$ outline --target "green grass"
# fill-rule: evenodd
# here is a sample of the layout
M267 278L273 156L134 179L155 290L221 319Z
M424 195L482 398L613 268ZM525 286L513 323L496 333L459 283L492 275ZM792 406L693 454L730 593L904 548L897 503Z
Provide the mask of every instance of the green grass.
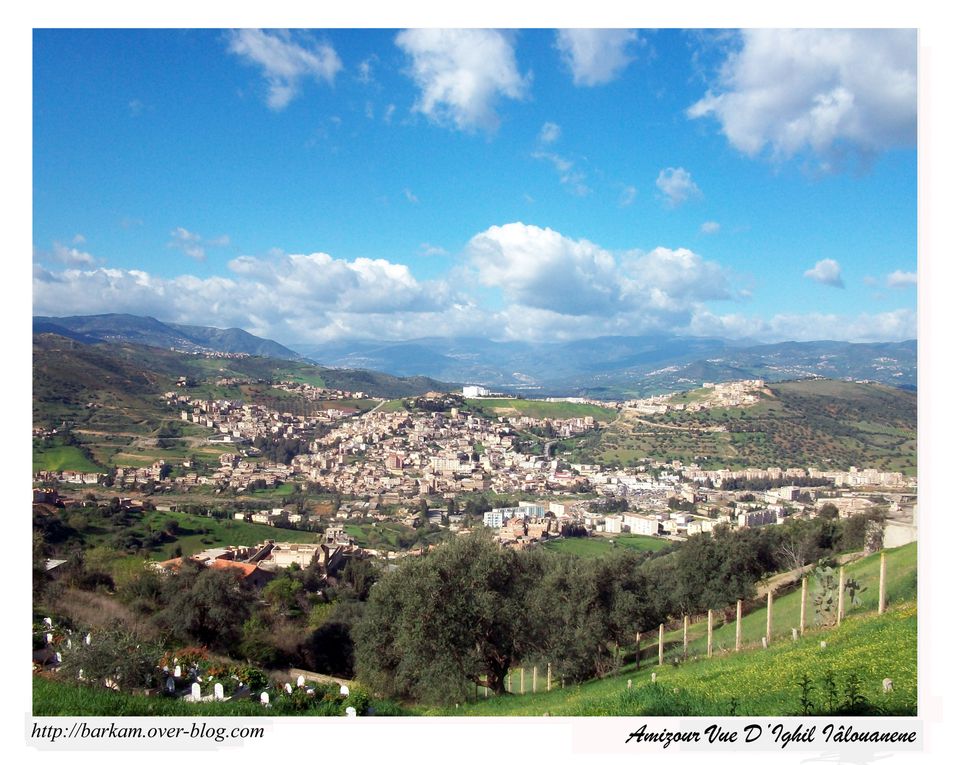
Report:
M621 549L633 549L639 551L656 551L670 546L672 542L647 536L621 534L613 537L570 537L548 542L543 545L543 549L559 553L573 555L584 558L600 557Z
M80 448L75 446L57 445L45 446L40 440L34 440L33 453L33 471L57 471L104 472L104 467L90 460Z
M164 560L172 557L176 547L180 546L183 552L187 556L208 548L226 546L250 546L260 544L267 538L280 542L292 542L311 543L317 541L316 533L278 528L236 520L224 520L175 512L146 512L141 522L143 528L159 529L171 518L176 520L180 527L176 540L165 544L151 553L150 557L156 560Z
M406 411L404 405L405 399L398 398L386 401L377 411L389 413Z
M546 712L553 716L631 716L635 715L712 716L744 715L749 716L801 715L799 682L805 673L814 684L810 696L818 713L827 713L827 700L823 690L824 673L832 670L842 699L845 683L852 673L858 678L863 696L881 709L868 711L897 715L915 715L917 700L917 620L915 603L911 601L878 616L872 614L850 618L837 629L809 634L799 641L782 641L767 648L712 658L693 660L679 665L646 663L637 671L631 663L620 674L561 689L559 680L554 682L552 692L541 692L543 672L539 666L539 694L530 694L529 667L525 672L525 695L483 698L453 707L422 707L416 712L447 716L464 715L540 716ZM882 694L882 679L890 677L894 685L893 694ZM827 649L820 649L820 639L827 641ZM651 672L657 673L656 683L651 682ZM512 691L518 687L513 677ZM627 690L629 678L634 686Z
M616 410L592 404L585 404L566 402L554 402L520 399L464 399L472 409L480 409L498 416L526 416L536 418L565 419L591 416L600 422L610 422L618 416Z

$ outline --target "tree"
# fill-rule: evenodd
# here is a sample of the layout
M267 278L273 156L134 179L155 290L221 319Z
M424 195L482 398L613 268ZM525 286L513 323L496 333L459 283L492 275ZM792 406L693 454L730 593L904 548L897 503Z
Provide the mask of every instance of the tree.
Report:
M395 571L383 577L372 590L363 618L354 631L358 677L374 691L394 696L446 702L465 698L472 683L487 687L497 694L503 694L505 677L515 661L529 651L533 630L526 603L537 578L532 557L499 546L488 533L477 533L453 539L421 559L406 559Z
M160 626L169 631L177 638L186 642L196 641L208 647L233 650L241 638L242 626L249 614L251 598L248 588L232 571L206 568L183 560L180 572L164 581L166 605L156 616Z

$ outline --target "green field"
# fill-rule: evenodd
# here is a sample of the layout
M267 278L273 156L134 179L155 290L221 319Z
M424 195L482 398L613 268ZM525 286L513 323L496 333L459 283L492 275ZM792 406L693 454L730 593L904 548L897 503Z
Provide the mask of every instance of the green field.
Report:
M611 422L618 416L616 410L596 405L565 402L551 402L540 400L516 399L465 399L466 404L472 409L484 411L495 416L526 416L534 418L566 419L591 416L600 422Z
M543 549L559 553L573 555L585 558L601 557L616 550L625 549L632 549L640 552L661 550L673 544L666 540L638 535L621 534L611 537L570 537L548 542L543 545Z
M38 439L34 439L33 446L33 471L59 471L104 472L104 467L90 460L81 448L75 446L57 445L46 445Z

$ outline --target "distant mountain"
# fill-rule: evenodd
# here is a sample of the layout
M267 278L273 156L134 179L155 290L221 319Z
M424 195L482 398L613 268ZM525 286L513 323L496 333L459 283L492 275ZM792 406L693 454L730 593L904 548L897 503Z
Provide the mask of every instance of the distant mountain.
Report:
M869 380L912 390L916 385L917 344L915 340L891 343L791 342L753 346L718 339L658 335L637 337L606 337L557 343L497 342L481 338L426 338L404 342L356 341L297 346L300 352L322 364L337 367L362 367L400 375L423 375L449 380L461 380L505 391L523 392L529 395L586 395L609 398L654 394L696 387L704 383L746 378L759 378L774 381L818 376L851 380Z
M103 342L114 343L131 343L191 352L209 351L227 353L240 353L289 360L300 358L297 353L271 340L260 338L240 329L234 328L224 330L208 327L171 324L164 323L150 317L143 317L126 314L106 314L102 315L59 317L33 317L33 334L48 332L59 334L86 344Z

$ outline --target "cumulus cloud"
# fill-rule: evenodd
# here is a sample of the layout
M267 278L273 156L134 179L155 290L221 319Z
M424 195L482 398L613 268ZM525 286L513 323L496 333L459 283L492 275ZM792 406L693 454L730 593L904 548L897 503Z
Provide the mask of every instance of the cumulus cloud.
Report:
M804 272L805 277L821 284L841 288L845 287L841 274L841 270L837 261L828 258L818 261L814 267Z
M916 31L875 29L833 30L810 29L794 30L757 29L742 31L739 48L728 56L719 73L715 87L687 110L691 118L714 117L731 145L751 157L767 151L774 160L782 160L809 149L822 157L826 167L833 156L850 147L865 155L896 146L907 146L915 144L917 108Z
M693 180L690 173L683 168L670 167L661 170L656 181L656 186L664 196L665 202L669 207L676 207L691 199L701 197L701 191Z
M701 226L701 232L708 235L715 234L719 232L721 228L720 223L713 221L706 221Z
M560 53L562 59L572 73L574 84L580 86L593 86L605 84L617 78L620 74L634 59L633 48L638 39L637 33L631 30L611 29L565 29L556 31L556 46Z
M472 238L464 251L481 285L499 288L510 304L508 314L513 322L522 309L530 309L568 318L565 333L572 327L583 327L587 316L601 326L618 331L655 329L662 330L675 321L686 321L700 303L710 300L729 300L736 296L724 269L686 249L657 248L647 253L636 251L617 255L585 239L571 239L554 230L521 223L512 223L502 226L494 226ZM552 317L545 325L555 327L559 322Z
M266 102L269 108L280 112L298 95L302 79L309 78L331 85L342 67L342 63L333 47L326 43L319 43L303 34L295 37L289 32L281 30L270 32L258 29L241 29L228 33L228 51L261 68L268 87Z
M893 288L904 288L917 285L917 272L905 272L897 270L887 276L887 286Z
M59 242L54 242L52 250L50 254L53 260L70 267L91 266L96 264L96 258L88 252L82 251L74 247L68 247ZM72 242L75 244L82 244L85 240L81 235L77 235Z
M358 258L350 262L322 253L305 254L279 254L266 257L241 256L229 262L231 276L200 278L188 274L166 279L143 271L99 268L53 271L36 265L34 269L34 310L39 314L91 314L108 310L154 316L166 321L226 327L237 326L281 342L313 342L342 337L372 337L395 338L433 335L437 326L450 333L467 334L470 322L483 319L479 309L443 281L418 281L406 266L381 259Z
M400 32L396 38L396 44L411 60L409 73L421 92L413 108L438 124L466 131L483 130L490 132L496 131L500 120L495 108L498 98L523 99L528 91L530 76L523 76L518 72L511 36L499 31L484 29L413 29Z

